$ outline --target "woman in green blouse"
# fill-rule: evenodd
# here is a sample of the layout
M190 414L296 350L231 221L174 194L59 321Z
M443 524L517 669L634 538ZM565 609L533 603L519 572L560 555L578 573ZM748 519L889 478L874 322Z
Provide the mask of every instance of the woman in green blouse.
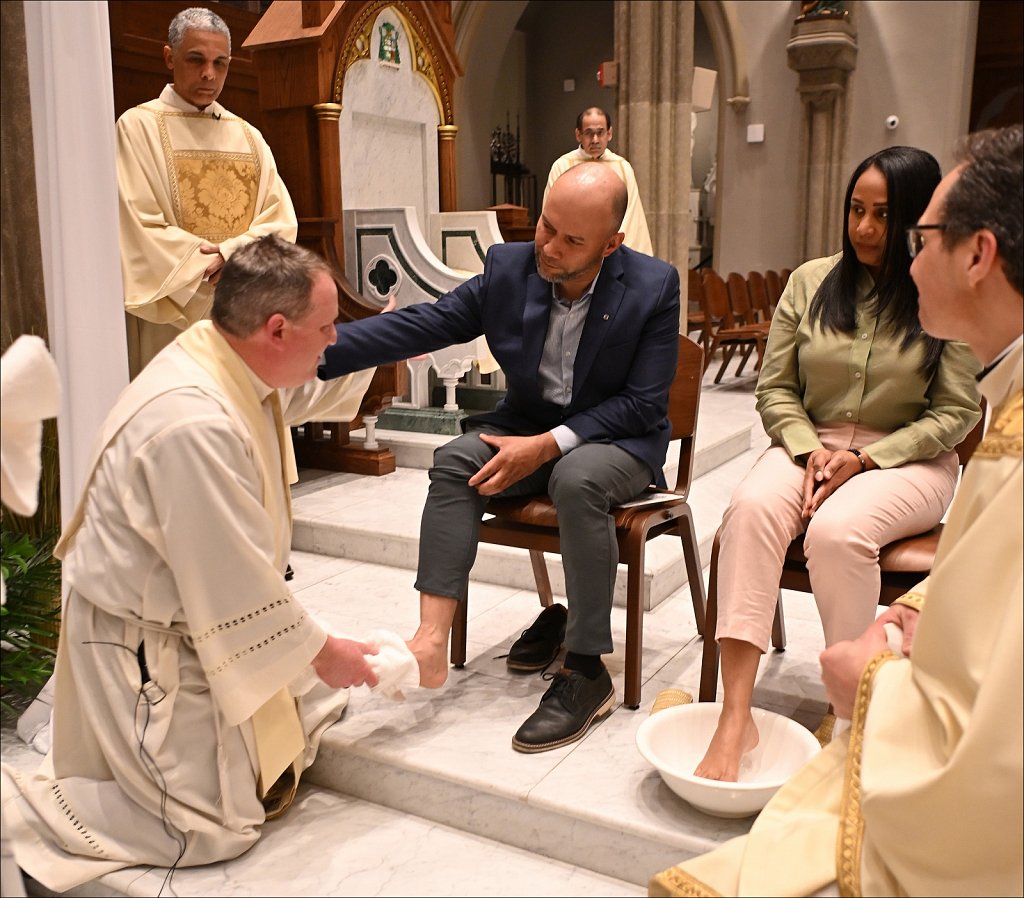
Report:
M937 340L922 332L904 229L916 224L942 174L932 155L911 147L891 147L872 155L855 169L845 196L846 226L841 254L807 262L792 273L775 313L756 390L757 408L772 443L736 490L723 518L718 573L718 623L724 702L717 730L696 775L736 781L742 755L757 745L758 735L750 709L759 658L767 649L784 557L790 541L804 531L807 565L827 644L857 637L874 620L880 588L879 546L929 529L939 522L952 498L959 468L954 448L981 416L975 376L980 366L965 345Z

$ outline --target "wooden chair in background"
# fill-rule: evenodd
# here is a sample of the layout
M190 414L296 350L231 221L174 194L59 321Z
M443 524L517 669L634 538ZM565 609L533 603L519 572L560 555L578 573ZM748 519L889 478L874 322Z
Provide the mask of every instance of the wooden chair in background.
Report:
M748 354L756 348L759 365L767 339L767 328L761 323L750 324L738 322L733 310L726 284L714 270L706 269L703 276L703 287L707 313L713 327L711 345L705 360L705 370L710 364L711 358L717 349L722 349L722 363L714 379L715 384L719 383L737 348Z
M750 291L747 279L738 273L732 272L727 275L726 284L731 306L737 323L757 330L763 338L741 349L741 359L736 371L736 376L741 376L750 356L756 347L757 353L755 370L760 370L763 353L770 327L770 315L763 316Z
M699 632L705 619L705 593L697 538L688 499L695 449L694 442L703 369L703 349L687 337L680 335L677 373L670 388L668 416L671 422L671 439L679 444L678 468L671 498L656 503L613 509L621 562L627 566L625 670L624 704L632 709L639 706L641 693L644 565L646 542L667 533L680 538ZM541 606L552 604L552 589L542 553L560 553L558 520L552 501L546 495L520 498L492 499L487 503L480 533L480 542L529 550ZM467 602L461 602L452 629L451 663L459 669L466 661L467 622Z
M765 283L770 307L773 312L779 301L784 289L783 283L780 275L777 271L769 269L764 272Z
M701 274L697 269L688 269L687 274L687 290L688 302L690 307L687 313L687 335L697 331L699 341L707 355L710 345L712 325L707 312Z
M879 604L887 606L921 582L930 572L943 527L941 522L927 532L897 540L882 547L879 553L881 580ZM707 613L703 635L704 640L698 701L715 701L717 696L719 657L719 648L716 640L717 616L718 565L721 527L714 537L710 564L707 597ZM782 590L786 589L808 593L813 593L803 548L803 534L789 544L779 585L779 595L776 603L771 642L776 651L784 650L786 643L784 616L782 608ZM984 434L985 406L983 401L981 419L956 448L961 467L965 468Z
M752 306L758 314L758 320L765 322L771 322L774 307L770 300L766 275L758 271L749 271L747 277L747 286Z

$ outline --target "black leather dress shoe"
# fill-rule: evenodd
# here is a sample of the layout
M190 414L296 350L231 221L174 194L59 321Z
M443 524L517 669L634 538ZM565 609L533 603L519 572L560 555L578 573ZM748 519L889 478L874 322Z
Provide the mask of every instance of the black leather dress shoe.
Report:
M557 657L563 643L566 631L567 613L565 606L555 603L543 610L536 620L512 645L507 656L507 668L519 672L531 672L544 669Z
M605 670L595 679L590 679L580 672L561 668L542 698L538 709L525 721L512 740L513 748L519 752L534 753L554 749L574 742L583 736L591 724L610 713L615 703L615 692L609 673Z

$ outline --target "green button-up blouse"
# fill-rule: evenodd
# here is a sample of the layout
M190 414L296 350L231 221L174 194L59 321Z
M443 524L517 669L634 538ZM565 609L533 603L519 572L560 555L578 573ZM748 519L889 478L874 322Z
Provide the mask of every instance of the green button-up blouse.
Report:
M965 343L947 342L934 375L928 380L920 374L926 346L922 337L904 351L901 339L876 316L874 299L866 299L873 285L869 272L862 270L854 333L826 331L811 321L808 309L819 285L841 256L837 255L804 263L792 273L772 319L769 337L756 390L757 408L768 436L795 457L822 447L815 425L830 423L855 423L890 433L862 448L882 469L931 458L956 446L981 416L976 378L981 366Z

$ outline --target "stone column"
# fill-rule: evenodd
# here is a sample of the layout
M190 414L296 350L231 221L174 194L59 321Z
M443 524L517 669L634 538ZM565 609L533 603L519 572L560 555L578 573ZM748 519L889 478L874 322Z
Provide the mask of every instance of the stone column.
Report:
M455 140L459 126L442 124L437 127L438 137L439 202L439 212L457 211L456 159Z
M800 170L802 221L802 258L811 259L835 253L842 248L842 213L845 187L844 154L848 124L847 103L848 75L855 67L857 53L856 30L848 16L832 16L820 18L796 19L787 48L789 66L800 74L798 89L803 102L803 115Z
M689 236L689 195L691 176L691 122L695 1L665 3L654 0L615 0L615 57L619 64L619 94L612 149L626 157L634 168L656 255L685 270L688 264Z

